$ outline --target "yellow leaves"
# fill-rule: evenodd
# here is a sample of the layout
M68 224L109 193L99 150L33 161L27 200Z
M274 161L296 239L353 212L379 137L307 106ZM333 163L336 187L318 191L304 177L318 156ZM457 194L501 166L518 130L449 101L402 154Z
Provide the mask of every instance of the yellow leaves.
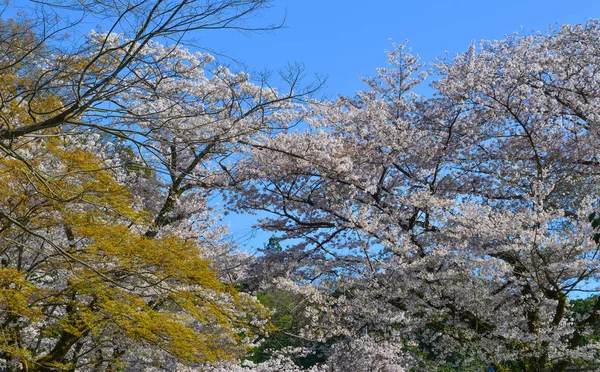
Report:
M42 316L41 311L32 305L40 295L42 291L34 285L25 279L23 274L17 270L12 268L2 268L0 272L0 312L4 312L13 317L23 317L31 319L37 319Z
M0 192L3 196L0 205L18 217L27 216L28 227L37 228L49 228L53 226L71 225L71 216L85 213L87 216L121 221L128 220L138 223L149 223L149 213L135 209L133 197L127 188L116 181L111 170L94 154L77 147L76 143L68 142L57 137L50 137L33 144L23 145L20 150L30 153L30 159L25 160L13 157L0 157Z
M92 269L74 271L69 288L83 298L92 298L87 306L79 306L77 321L71 320L61 327L71 333L83 328L99 333L111 329L124 334L135 342L157 346L182 360L191 361L209 361L238 357L245 350L238 330L244 330L244 336L250 337L252 333L248 314L266 316L266 310L248 297L237 295L233 287L220 283L206 260L202 259L195 243L170 235L157 239L150 239L134 233L123 225L112 225L82 218L74 227L75 235L90 240L78 257L93 265L96 270L116 280L121 274L133 289L122 288L100 278ZM85 321L85 327L81 327L81 321ZM144 288L136 289L134 284Z
M100 281L90 281L82 278L71 282L69 288L88 301L69 301L68 314L57 324L61 331L80 338L85 330L97 335L112 333L125 336L136 343L158 347L184 361L214 361L218 359L228 359L238 356L240 349L236 346L237 340L234 332L226 317L212 316L205 307L205 329L194 329L194 318L184 309L179 307L166 296L161 306L156 306L157 302L149 302L141 296L133 294Z
M0 315L5 321L8 319L17 322L25 322L34 323L42 319L43 315L41 310L36 304L45 292L24 278L23 273L13 268L2 268L0 271ZM20 334L17 328L2 326L0 329L0 351L1 351L26 364L32 360L32 352L18 343Z
M4 124L9 123L13 129L23 126L30 125L47 119L52 115L58 114L64 109L63 104L59 98L52 94L41 92L36 92L37 77L22 75L15 69L5 69L0 72L0 100L1 105L0 116L0 123Z
M166 233L150 239L143 234L151 224L151 214L138 208L130 190L116 180L112 171L94 154L76 146L73 140L50 136L23 147L30 153L28 164L17 158L0 157L0 208L24 223L29 231L0 219L0 249L7 255L17 237L27 236L30 231L38 233L17 248L41 259L31 267L39 281L30 282L15 268L0 269L0 308L21 318L35 329L38 323L46 323L37 333L47 344L57 344L66 337L74 342L91 337L101 343L103 338L124 339L174 356L183 361L210 361L238 357L245 349L247 340L258 327L249 325L255 318L266 317L266 310L248 296L237 294L233 287L221 283L207 260L203 259L198 242ZM32 362L25 352L12 346L20 336L6 331L0 338L0 348L27 363ZM64 368L57 354L49 353L32 361ZM46 234L56 240L40 239ZM50 291L45 281L56 290Z
M154 344L166 349L173 355L185 361L195 361L208 360L213 361L217 358L230 358L234 355L224 350L215 342L220 336L212 332L200 332L193 329L184 315L171 312L160 312L152 309L143 301L133 296L122 296L100 303L101 311L105 316L105 322L110 323L113 327L117 327L138 343Z
M45 52L34 32L32 26L26 22L7 20L0 20L0 38L2 42L2 69L0 69L0 129L8 125L12 129L33 124L47 119L51 116L59 113L64 109L63 104L56 94L49 92L53 89L47 84L47 79L41 67L44 63L41 57ZM55 76L56 70L51 75Z
M25 365L31 365L33 362L33 356L31 351L14 343L14 338L12 337L7 338L5 331L0 334L0 350L8 355L12 355L14 359L18 360Z
M218 288L222 286L210 269L208 262L200 257L200 250L195 242L182 239L173 235L152 239L140 234L121 224L113 224L89 215L71 215L68 219L76 236L89 242L84 249L77 253L77 257L89 262L101 272L112 272L119 271L148 282L156 282L168 279L211 288Z
M49 180L49 184L55 194L59 196L59 208L62 201L73 199L99 207L107 207L119 215L132 218L141 217L132 207L132 196L128 189L116 181L108 168L93 153L77 148L72 148L72 144L61 143L59 138L49 138L46 148L48 152L58 159L63 169L60 173L53 175Z

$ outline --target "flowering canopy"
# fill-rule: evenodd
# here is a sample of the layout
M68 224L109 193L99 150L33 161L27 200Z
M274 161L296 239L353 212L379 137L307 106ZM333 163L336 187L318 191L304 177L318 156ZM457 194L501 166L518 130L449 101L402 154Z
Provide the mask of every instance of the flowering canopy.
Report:
M598 248L588 218L599 201L600 140L599 113L600 97L600 24L592 21L586 25L567 26L542 34L525 37L514 35L499 41L485 41L453 59L440 61L433 70L435 94L430 99L414 93L413 88L425 78L421 64L401 44L388 53L390 67L379 69L376 78L365 79L371 90L312 105L307 131L264 137L244 165L247 190L232 197L240 209L258 209L273 213L260 224L263 228L281 233L280 239L293 239L282 253L270 251L262 261L270 268L266 275L290 276L320 288L322 297L319 322L306 335L323 340L338 337L357 339L366 334L385 342L393 339L399 353L418 345L420 357L470 365L476 360L501 368L510 367L519 370L565 369L569 364L598 361L598 344L583 340L599 322L600 298L589 314L577 315L569 307L569 298L582 292L598 293L593 285L599 278Z
M113 23L109 31L92 32L69 48L60 21L39 30L30 19L0 22L0 330L0 362L5 369L38 371L143 369L176 370L298 370L306 366L314 371L377 370L391 371L480 368L565 371L569 366L591 364L599 359L600 298L591 296L584 306L572 306L573 295L595 291L599 275L598 245L587 216L598 207L600 164L599 106L600 102L600 24L592 22L525 37L513 35L499 41L485 41L453 59L442 59L429 71L400 44L388 53L390 65L366 80L369 90L331 101L309 102L297 87L299 71L285 76L291 88L283 91L216 63L210 55L191 52L176 42L184 31L225 27L244 27L239 21L264 5L264 1L142 1L39 1L42 10L64 7L84 18L105 14ZM218 190L223 191L227 209L266 213L260 227L276 234L258 258L234 254L209 198ZM426 72L433 72L431 98L417 95L414 89L426 79ZM269 313L260 301L275 308L275 328L267 323ZM251 351L266 331L276 334ZM302 131L287 130L300 121Z

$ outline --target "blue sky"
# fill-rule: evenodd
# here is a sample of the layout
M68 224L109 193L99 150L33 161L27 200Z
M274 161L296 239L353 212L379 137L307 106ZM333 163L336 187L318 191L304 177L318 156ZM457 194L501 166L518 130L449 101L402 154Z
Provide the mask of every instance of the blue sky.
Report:
M385 50L391 47L390 39L400 44L407 40L413 52L419 55L424 62L430 62L447 51L452 55L466 51L471 43L483 39L500 39L513 32L528 33L547 30L549 26L567 23L582 23L592 18L600 18L600 1L590 0L557 1L553 0L460 1L373 0L369 1L297 0L275 0L273 6L258 17L251 20L251 24L264 24L276 22L286 17L285 28L267 33L242 34L238 32L218 30L196 35L200 44L244 63L251 69L264 70L277 70L285 67L287 62L300 62L306 66L308 78L313 74L327 75L327 85L321 93L333 97L340 94L348 95L365 88L359 77L375 74L375 69L386 64ZM252 247L261 246L268 241L269 235L261 232L252 237L250 227L255 220L252 216L229 215L224 219L230 223L233 236L244 248L253 251Z
M316 73L328 76L327 88L322 92L334 96L338 94L350 95L364 87L359 80L360 76L373 75L375 68L385 65L386 61L384 50L391 47L390 39L398 43L408 40L413 52L419 55L423 61L430 62L447 51L452 55L466 50L472 41L487 39L501 39L506 34L515 32L524 33L547 30L549 25L568 23L581 23L591 18L600 18L600 0L545 1L511 0L498 1L386 0L356 1L324 0L275 0L271 8L251 20L251 24L262 24L276 22L286 17L285 28L269 33L248 34L226 31L212 31L197 35L201 44L243 62L252 69L277 70L283 68L287 62L300 62L305 65L309 76Z

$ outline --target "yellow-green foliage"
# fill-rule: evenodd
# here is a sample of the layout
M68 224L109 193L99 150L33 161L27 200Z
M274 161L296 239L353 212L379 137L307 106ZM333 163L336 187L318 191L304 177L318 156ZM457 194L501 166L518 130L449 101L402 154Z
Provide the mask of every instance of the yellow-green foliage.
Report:
M0 217L0 250L4 257L11 257L0 270L0 309L4 324L0 338L0 350L21 361L24 365L69 368L69 362L62 353L46 350L41 356L22 344L22 329L28 326L39 327L37 336L61 345L89 339L99 345L104 337L122 337L133 343L169 353L183 361L212 361L237 357L246 350L242 337L251 336L253 329L249 325L249 314L267 316L264 308L246 296L238 294L232 286L221 283L203 256L198 242L184 239L170 233L152 239L143 235L151 223L149 212L138 209L130 191L118 182L97 156L78 147L51 131L47 138L19 145L33 155L27 163L18 157L0 156L0 209L11 213ZM19 254L36 262L17 263ZM63 236L62 241L54 241L47 236ZM56 287L35 278L42 277Z

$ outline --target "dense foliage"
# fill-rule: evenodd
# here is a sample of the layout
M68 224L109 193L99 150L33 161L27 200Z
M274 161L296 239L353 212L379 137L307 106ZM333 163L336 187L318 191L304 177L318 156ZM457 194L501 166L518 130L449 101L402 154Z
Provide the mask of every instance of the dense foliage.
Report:
M600 359L599 235L600 163L600 25L595 22L473 45L468 52L426 68L400 44L388 52L389 65L365 80L368 90L326 102L309 98L315 87L300 88L298 70L281 75L288 86L283 90L219 64L208 54L192 52L182 44L192 32L222 28L256 29L248 18L267 4L259 0L50 0L35 2L13 19L4 13L0 27L0 369L19 371L207 370L212 371L452 371L564 371L573 366L595 367ZM260 227L274 234L258 256L237 252L212 200L217 194L226 210L261 214ZM426 97L414 93L430 74L433 95ZM87 21L101 19L106 31L82 30Z
M252 347L257 333L267 332L267 310L254 298L238 291L227 277L237 265L216 214L207 205L210 192L226 182L227 169L224 163L237 142L273 125L263 119L270 103L289 99L269 87L251 84L247 75L234 73L214 63L210 55L194 54L172 42L159 43L154 39L174 36L194 28L232 27L248 13L261 6L263 2L126 2L76 1L41 4L40 8L16 19L3 19L0 25L0 193L0 308L0 368L8 370L41 371L74 370L119 370L132 367L171 370L187 365L240 358ZM114 21L110 32L91 32L78 42L66 33L79 30L64 18L38 18L58 10L76 18L106 15L105 22Z
M318 320L306 330L307 337L353 340L369 337L379 347L394 345L397 355L413 348L415 367L434 368L427 361L433 359L461 370L476 363L521 371L562 370L573 364L595 364L599 358L598 344L589 336L599 322L600 302L596 297L583 315L569 306L571 296L595 292L598 278L598 248L588 216L598 205L599 145L598 109L600 94L600 27L597 22L567 27L532 36L513 35L499 41L485 41L453 59L442 60L434 66L431 86L437 92L430 98L417 95L413 88L424 80L423 66L400 45L389 52L390 67L378 70L377 77L365 79L371 90L312 105L305 120L310 128L303 133L286 133L264 138L245 165L245 189L231 198L239 208L271 212L261 226L291 240L282 253L272 252L260 259L265 281L277 275L316 287L321 297Z

